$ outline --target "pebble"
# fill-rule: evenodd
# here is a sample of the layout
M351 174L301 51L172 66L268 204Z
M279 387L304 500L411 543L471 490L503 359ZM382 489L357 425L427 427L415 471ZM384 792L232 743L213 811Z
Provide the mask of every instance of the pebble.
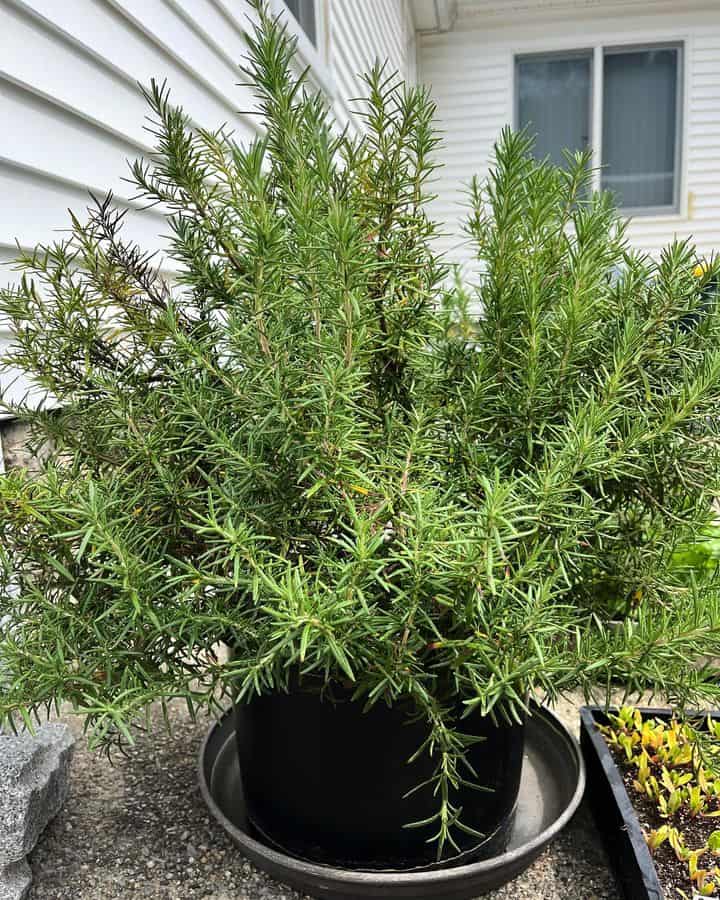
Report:
M127 756L115 755L110 765L104 756L90 753L79 740L72 766L69 798L62 812L44 832L30 858L34 883L26 900L250 900L310 900L267 877L242 857L218 825L211 823L198 790L195 767L198 749L209 722L191 723L183 705L172 704L173 737L158 727L154 734L139 733ZM582 808L569 827L527 871L512 883L486 896L486 900L620 900L601 847L586 810ZM82 738L82 722L66 717L77 737Z

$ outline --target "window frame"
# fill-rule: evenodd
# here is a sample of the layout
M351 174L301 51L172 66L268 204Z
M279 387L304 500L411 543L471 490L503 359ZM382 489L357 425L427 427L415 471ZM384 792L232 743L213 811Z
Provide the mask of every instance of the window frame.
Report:
M512 55L513 77L513 106L512 119L514 128L519 128L519 102L518 61L531 58L546 59L554 57L568 58L574 55L591 54L590 105L590 127L589 146L592 152L594 170L593 177L593 188L599 190L601 186L602 150L603 142L603 86L605 56L614 53L639 52L660 49L672 49L677 51L676 116L673 203L669 205L634 207L619 207L623 216L668 219L679 219L687 216L685 189L687 144L686 132L688 95L687 86L688 37L673 37L668 39L620 42L610 39L590 46L568 45L546 50L527 47L515 50Z
M311 41L301 24L295 17L283 0L269 0L270 11L279 18L297 38L297 56L302 65L310 68L308 75L311 82L325 93L330 100L335 99L335 87L329 62L329 5L328 0L314 0L315 16L316 44Z

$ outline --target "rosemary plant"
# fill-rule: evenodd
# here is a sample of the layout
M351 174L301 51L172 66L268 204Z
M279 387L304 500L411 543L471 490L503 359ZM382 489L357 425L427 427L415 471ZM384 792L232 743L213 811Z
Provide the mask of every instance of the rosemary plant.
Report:
M158 152L131 167L138 194L168 217L170 282L155 261L122 235L123 215L109 198L94 202L85 220L73 216L69 236L20 256L21 282L0 294L0 312L11 321L16 340L5 361L27 371L56 407L7 406L53 449L38 478L12 470L0 482L1 656L6 672L0 722L26 722L62 700L79 709L99 746L127 740L149 703L183 697L193 710L284 688L296 670L355 684L357 697L370 704L411 698L429 724L424 748L437 757L437 839L441 850L462 825L452 796L462 778L465 739L455 708L517 719L535 691L549 696L620 677L631 691L651 686L680 703L716 703L720 689L707 657L720 656L720 598L712 585L677 577L672 553L708 525L719 475L720 314L704 289L718 274L715 262L700 268L692 246L674 242L657 261L630 250L610 197L591 191L587 156L569 157L565 169L534 160L527 135L503 132L489 178L473 186L468 230L479 259L475 286L452 286L426 209L438 145L430 96L379 67L370 72L358 133L338 130L323 99L293 75L294 40L260 5L244 71L257 97L264 135L241 147L227 130L198 131L158 83L146 90ZM605 627L616 612L626 615L622 629ZM230 659L215 653L219 643L233 647Z

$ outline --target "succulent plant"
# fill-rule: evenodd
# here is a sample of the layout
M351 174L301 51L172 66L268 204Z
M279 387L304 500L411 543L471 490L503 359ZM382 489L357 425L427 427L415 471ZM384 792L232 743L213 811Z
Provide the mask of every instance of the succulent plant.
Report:
M599 727L609 746L617 751L622 766L632 773L632 788L655 807L658 817L668 821L645 832L645 839L653 854L667 843L679 861L687 864L688 879L696 896L713 896L720 892L720 868L715 862L720 856L720 830L711 831L700 847L689 847L683 829L683 823L695 818L712 819L720 817L720 722L709 717L701 722L684 720L674 716L669 722L652 718L644 719L640 711L631 707L624 707L608 716L609 724Z

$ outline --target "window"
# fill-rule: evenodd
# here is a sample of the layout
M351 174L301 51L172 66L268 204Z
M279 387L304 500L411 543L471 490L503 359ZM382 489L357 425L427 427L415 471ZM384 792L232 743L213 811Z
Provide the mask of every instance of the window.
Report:
M284 0L285 4L305 33L313 45L317 47L317 29L315 4L316 0Z
M679 129L679 47L666 47L634 50L609 49L604 52L603 79L603 125L602 158L605 168L602 174L602 185L616 193L622 205L630 208L674 207L676 203L679 155L678 139Z
M549 157L554 164L563 164L562 149L579 150L589 147L591 122L591 85L592 51L577 53L522 57L517 59L517 117L521 127L527 126L536 136L535 154L540 158Z
M592 146L594 158L601 168L597 186L613 191L620 207L632 212L663 213L677 212L679 208L682 58L682 44L665 44L652 46L599 48L558 53L520 56L516 57L516 124L536 134L536 155L562 164L562 148L577 150ZM594 84L593 73L602 78L599 87ZM593 122L602 135L593 134Z

